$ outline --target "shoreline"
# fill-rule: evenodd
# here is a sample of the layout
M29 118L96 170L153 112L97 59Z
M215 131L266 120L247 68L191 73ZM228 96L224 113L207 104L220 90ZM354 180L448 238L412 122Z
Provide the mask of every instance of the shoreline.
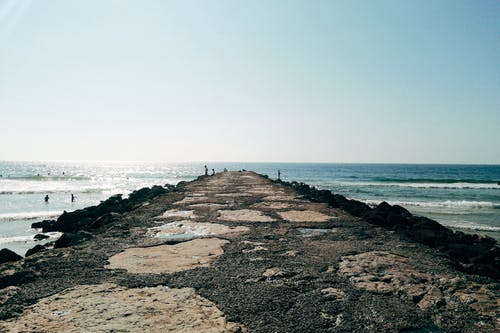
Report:
M445 253L411 239L404 228L393 227L402 219L428 227L450 237L449 232L426 219L412 218L404 209L385 204L369 210L362 203L299 183L274 181L252 172L228 172L180 183L176 186L147 188L136 191L127 200L115 195L98 205L62 215L55 221L45 221L37 225L47 231L55 229L65 232L51 250L38 246L29 257L0 265L0 330L14 330L23 324L35 331L53 331L62 325L104 325L118 329L160 331L169 328L179 331L194 322L206 328L222 325L216 332L295 332L312 331L366 332L435 331L494 332L499 320L496 308L499 284L491 275L486 258L464 267L452 252ZM474 242L466 245L479 252L477 246L488 244L480 237L472 237ZM182 300L173 307L162 306L172 298ZM93 312L96 302L103 305L102 313ZM430 235L411 229L427 242ZM199 315L209 308L212 315ZM184 319L174 319L178 312ZM192 327L193 333L204 329ZM174 318L167 323L164 318Z
M498 242L500 241L500 231L496 226L483 222L465 222L461 225L462 222L456 221L446 221L439 217L440 211L427 211L417 208L400 203L388 200L391 205L399 205L404 207L412 213L413 215L427 217L438 222L444 226L453 230L473 235L476 234L490 237L494 239ZM5 247L13 250L20 255L24 255L29 248L40 243L27 238L32 237L38 232L29 228L33 221L39 221L42 219L33 219L30 217L29 219L17 221L3 221L4 228L8 228L8 223L16 224L16 229L20 229L22 224L26 230L31 230L23 233L13 233L10 237L8 229L4 238L11 237L17 241L8 242L0 239L0 248ZM383 200L363 199L353 199L367 204L371 207L375 207ZM330 190L330 186L314 183L319 188L325 188ZM473 215L481 221L482 215ZM6 215L18 215L24 213L10 213ZM26 212L27 216L31 216L34 212ZM19 241L21 238L27 240L23 242ZM52 218L58 219L59 214ZM85 208L82 204L81 206L81 209ZM105 200L105 197L100 200ZM343 194L345 191L341 191ZM351 196L345 196L348 198ZM459 214L455 219L458 218ZM492 230L487 230L491 228Z
M277 179L270 179L268 175L257 174L260 176L271 180L271 182L293 188L297 192L314 201L324 202L333 207L339 207L343 209L354 216L368 218L370 220L370 211L376 211L380 205L385 206L382 210L390 210L395 207L398 215L403 215L403 219L399 222L405 222L404 218L409 217L422 218L434 224L434 227L438 229L444 228L449 229L450 233L446 230L445 237L448 238L454 234L458 235L458 242L470 243L476 241L478 237L487 239L490 238L495 242L487 241L488 247L497 246L500 239L500 232L496 231L479 230L471 229L464 227L448 226L426 217L412 214L406 209L398 205L391 205L384 201L377 205L354 199L349 199L342 195L336 194L329 190L318 188L301 182L293 181L284 181ZM74 226L69 229L63 226L66 224L64 215L70 216L69 221L73 221L87 217L83 217L77 212L84 212L93 209L102 205L107 206L113 205L117 198L121 201L122 194L115 194L103 201L99 205L86 207L67 213L66 211L54 219L31 223L31 230L34 230L33 236L41 234L47 234L50 239L42 239L38 241L33 240L30 247L22 246L17 247L16 253L21 256L25 256L26 251L30 251L34 246L41 250L41 246L50 248L63 232L71 232L80 230L78 226ZM182 181L176 185L165 185L165 187L154 185L151 189L147 187L139 189L130 193L133 201L141 202L145 193L152 191L154 195L163 194L173 190L180 184L181 185L199 180L204 176L200 176L192 181ZM122 212L128 209L135 209L132 203L132 207L126 208L121 207L117 208L106 208L97 215L108 214L117 210ZM409 239L428 245L429 241L425 239ZM382 222L373 223L393 230L394 226L388 226ZM334 197L344 203L344 206L332 203ZM4 248L11 249L3 245L8 243L0 244L0 248ZM384 212L382 217L387 218L387 213ZM62 217L63 222L56 225ZM496 278L500 276L498 273L494 273ZM123 202L130 201L127 197ZM375 218L380 220L380 215ZM457 257L453 253L452 258ZM460 264L464 265L463 259ZM20 253L23 249L25 253ZM85 224L81 227L85 228Z
M418 242L436 248L441 252L448 255L457 262L457 267L461 267L465 272L483 275L492 276L496 279L500 279L500 268L496 267L493 272L484 272L480 269L471 269L470 258L486 255L483 248L492 248L499 245L500 233L495 231L490 232L465 228L447 226L427 217L413 214L403 207L398 205L391 205L384 201L377 205L354 199L349 199L342 195L297 181L284 181L277 179L270 179L268 175L257 174L261 177L268 179L273 183L289 187L313 201L326 203L332 207L338 207L355 216L360 217L373 224L398 232L403 238ZM123 202L128 202L129 198L122 200L122 194L116 194L103 201L99 205L86 207L69 213L65 211L54 220L46 220L39 222L31 223L31 229L36 230L37 234L44 234L57 232L62 235L66 232L74 232L87 227L85 224L68 227L68 221L72 222L89 218L81 213L99 206L106 206L98 215L90 214L90 218L95 218L103 214L107 214L134 208L126 208L122 207ZM404 228L404 224L408 222L408 218L424 219L424 229L429 228L428 224L431 223L430 232L439 232L439 235L428 235L413 237L412 232L420 232L419 227L415 230L405 231L394 225L394 221L386 223L389 216L400 220L396 223ZM32 242L33 247L18 247L31 252L35 247L38 252L44 248L51 248L58 239L45 239ZM178 184L182 185L200 180L204 176L200 176L192 181L182 181L176 185L165 185L167 190L162 190L163 186L155 185L151 188L156 195L175 190ZM131 192L132 201L141 202L143 193L148 193L151 189L147 187ZM448 243L460 243L460 249L448 251ZM473 255L467 255L458 252L472 250ZM119 208L112 207L117 199ZM21 256L26 257L25 253L15 252ZM474 247L479 248L480 253L474 250ZM376 211L381 207L382 213ZM495 238L488 233L495 234ZM478 241L484 243L477 245ZM428 233L429 229L423 231ZM10 248L0 245L3 248Z
M489 247L498 246L498 242L500 238L500 231L479 230L465 227L449 226L427 217L410 213L407 209L396 204L390 205L386 201L382 201L379 205L355 199L350 199L344 196L325 189L319 189L315 186L308 185L302 182L292 181L283 181L279 179L270 179L268 175L260 174L256 173L261 177L268 179L273 183L283 185L292 188L312 201L316 201L328 203L331 207L339 207L339 204L332 204L332 198L336 198L345 204L341 208L355 216L366 218L366 212L376 211L380 205L384 206L382 210L390 210L394 208L397 215L403 215L402 217L422 218L432 223L439 228L449 229L453 233L458 235L460 241L464 241L463 237L464 233L468 239L489 238L494 241L487 242L494 245ZM62 222L63 227L56 225L63 215L73 216L73 215L83 211L91 210L102 205L107 206L111 202L117 199L121 200L122 194L115 194L103 201L98 205L85 207L68 213L65 211L54 219L31 223L31 230L36 230L36 234L40 234L49 233L50 239L44 239L34 242L35 246L39 245L46 246L52 246L55 241L53 239L56 232L58 236L69 230L63 225L68 223ZM160 194L164 194L174 190L179 185L183 186L190 183L203 179L202 175L190 181L181 181L176 185L166 184L164 187L160 185L154 185L150 188L146 187L131 192L132 200L140 202L147 199L143 197L146 192L146 198L152 195L148 192L153 192L153 197ZM116 208L112 208L107 212L105 207L104 214L113 213ZM379 222L374 224L390 228L392 227ZM79 227L72 226L69 231L78 231ZM415 240L427 245L428 241L424 240ZM126 211L128 208L118 208L119 211ZM135 210L133 203L128 209ZM81 219L83 216L77 216L76 220ZM70 217L70 221L74 221L75 217ZM129 201L129 197L123 201L125 202ZM22 252L17 254L23 256ZM376 217L380 220L380 215ZM386 211L383 215L387 216ZM365 214L359 211L365 211Z

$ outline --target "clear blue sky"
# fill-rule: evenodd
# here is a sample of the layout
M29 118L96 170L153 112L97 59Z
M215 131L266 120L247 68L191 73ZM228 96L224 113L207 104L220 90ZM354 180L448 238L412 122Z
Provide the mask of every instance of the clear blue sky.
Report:
M214 161L367 162L440 163L500 163L500 1L398 1L140 1L0 0L0 159Z

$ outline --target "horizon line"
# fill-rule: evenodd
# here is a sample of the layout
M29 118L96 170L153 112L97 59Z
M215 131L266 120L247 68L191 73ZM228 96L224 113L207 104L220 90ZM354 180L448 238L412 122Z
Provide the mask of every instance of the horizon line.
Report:
M314 161L303 161L299 162L295 161L170 161L148 160L106 160L94 159L72 160L60 159L62 160L54 159L40 160L34 159L0 159L0 162L30 162L67 163L150 163L181 164L208 164L212 163L221 164L225 163L232 164L313 164L361 164L384 165L460 165L483 166L500 166L500 164L496 163L458 162L349 162L341 161L343 162L324 161L320 162Z

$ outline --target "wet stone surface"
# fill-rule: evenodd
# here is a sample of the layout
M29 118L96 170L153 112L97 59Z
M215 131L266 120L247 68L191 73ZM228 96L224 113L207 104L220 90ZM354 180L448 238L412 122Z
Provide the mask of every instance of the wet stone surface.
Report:
M499 325L499 284L489 278L465 274L456 270L449 259L424 245L404 242L395 234L320 203L308 201L292 190L251 172L228 172L182 184L172 192L148 198L147 205L138 205L91 232L93 236L85 241L62 248L38 252L21 261L0 265L0 331L79 332L83 328L97 332L124 331L164 332L466 332L496 332Z

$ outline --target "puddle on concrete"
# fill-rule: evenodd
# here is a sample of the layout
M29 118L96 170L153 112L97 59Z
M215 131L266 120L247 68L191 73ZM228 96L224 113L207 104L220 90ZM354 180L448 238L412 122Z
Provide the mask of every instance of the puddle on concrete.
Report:
M197 216L195 215L193 210L185 210L171 209L173 210L169 210L165 211L162 215L156 217L156 219L165 219L173 217L189 218L190 219L196 218Z
M247 193L237 192L239 193L218 193L214 195L217 197L242 197L251 196L251 194Z
M195 204L189 205L189 208L201 208L214 209L229 208L232 206L229 204L211 203L197 203L199 204Z
M328 233L333 233L339 231L336 229L329 229L309 228L297 228L297 231L299 231L303 237L310 237L322 235Z
M278 213L283 219L292 222L325 222L336 217L326 215L317 211L307 210L303 211L295 210L289 211L283 211Z
M267 201L263 201L252 205L252 208L263 209L277 209L275 210L284 209L296 208L300 205L294 202L285 202L273 201L265 202Z
M207 196L187 196L181 200L174 203L172 204L177 205L181 205L185 204L198 203L203 202L209 199Z

